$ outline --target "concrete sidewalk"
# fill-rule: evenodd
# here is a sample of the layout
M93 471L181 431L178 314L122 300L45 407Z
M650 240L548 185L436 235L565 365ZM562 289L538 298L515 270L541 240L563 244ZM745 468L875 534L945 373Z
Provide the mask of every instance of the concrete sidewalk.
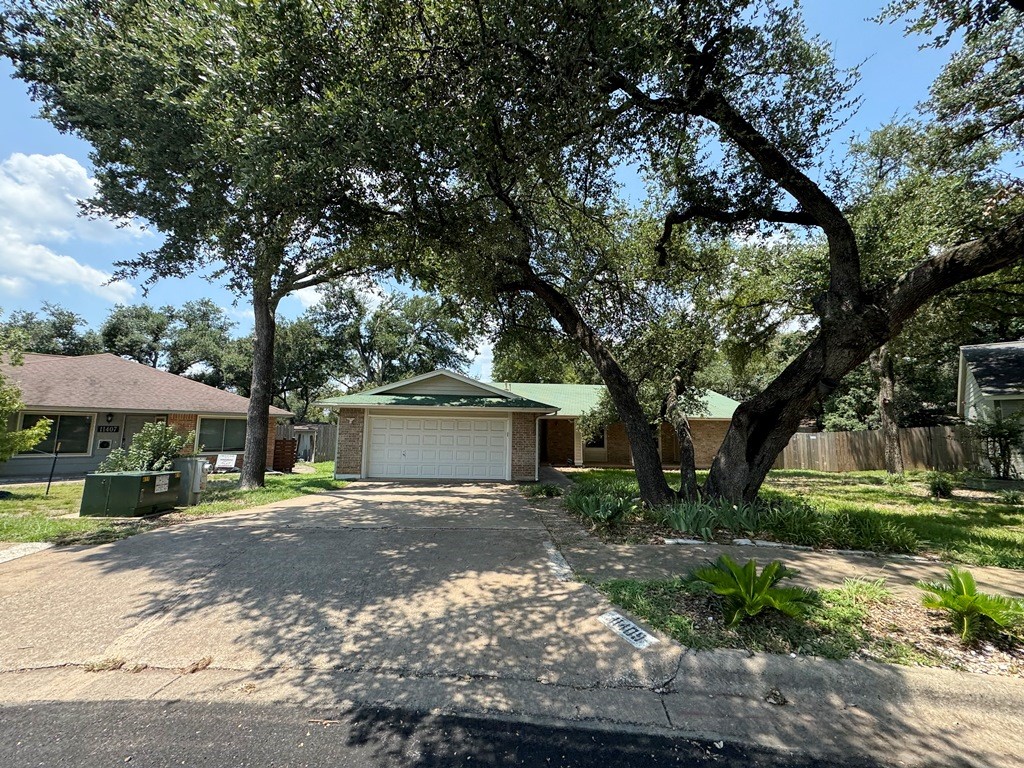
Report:
M560 580L549 550L549 533L515 487L496 485L421 485L359 482L341 490L155 531L103 546L54 550L0 564L0 706L52 702L136 701L287 704L319 711L378 704L418 711L456 713L716 739L796 751L840 764L857 757L883 765L1010 766L1019 763L1017 734L1024 732L1024 687L1017 680L880 665L730 652L693 653L667 638L638 651L597 620L611 606L599 593L582 583Z

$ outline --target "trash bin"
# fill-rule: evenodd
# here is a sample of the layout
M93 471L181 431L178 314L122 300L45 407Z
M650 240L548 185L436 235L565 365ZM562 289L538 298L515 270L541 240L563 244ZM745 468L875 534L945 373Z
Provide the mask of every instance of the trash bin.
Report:
M177 501L178 506L194 506L200 503L202 493L206 488L209 465L206 459L200 456L191 456L175 459L173 463L174 469L181 473L181 479Z
M172 508L177 504L181 475L179 471L160 472L128 472L92 473L87 475L79 514L86 516L106 516L123 517L140 516Z

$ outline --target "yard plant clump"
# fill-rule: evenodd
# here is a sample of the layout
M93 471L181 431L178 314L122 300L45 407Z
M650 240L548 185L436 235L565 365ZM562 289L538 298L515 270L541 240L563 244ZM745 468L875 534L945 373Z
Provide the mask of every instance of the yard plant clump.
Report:
M596 529L599 534L621 543L660 543L685 531L690 537L729 543L736 537L767 539L786 544L892 553L923 553L951 562L1024 569L1024 507L1014 505L1015 496L979 490L963 490L951 500L935 499L928 486L928 473L908 470L903 484L891 484L885 471L832 473L807 470L775 470L754 504L734 505L703 499L655 509L640 507L614 527ZM632 471L623 469L590 469L573 473L572 495L613 495L634 500L639 495Z
M947 573L947 583L919 582L918 587L926 593L923 598L923 605L930 610L943 611L947 613L954 629L964 643L970 643L981 634L999 629L1012 629L1024 622L1024 605L1019 601L1007 597L979 592L973 574L963 568L951 567Z
M706 584L715 594L722 596L724 603L724 619L726 626L733 627L745 618L757 616L766 608L775 610L794 618L803 616L813 599L813 593L802 588L777 586L781 580L795 576L798 572L787 568L779 561L771 561L758 575L756 560L750 560L742 565L723 554L716 562L695 570L688 575L686 582Z

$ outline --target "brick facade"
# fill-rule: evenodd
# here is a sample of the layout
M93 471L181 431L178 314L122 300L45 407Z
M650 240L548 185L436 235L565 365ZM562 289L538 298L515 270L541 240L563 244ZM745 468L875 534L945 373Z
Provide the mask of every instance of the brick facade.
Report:
M555 466L567 466L571 464L575 453L575 436L574 419L545 419L544 422L546 435L545 440L545 453L546 461Z
M178 413L167 415L167 424L183 434L198 430L199 414L182 414ZM274 443L276 436L276 429L277 419L271 415L269 420L265 461L265 466L269 468L273 467ZM235 456L235 466L241 468L244 454L240 453Z
M511 417L512 480L517 481L534 481L537 477L537 415L533 413L513 413Z
M197 430L198 418L198 414L169 414L167 417L167 424L182 434L187 434L188 432Z
M360 475L362 471L362 459L364 424L365 413L362 409L348 408L337 409L338 425L338 431L337 452L335 464L335 475Z
M625 428L621 422L607 425L606 434L607 464L628 466L631 462L631 452Z
M726 420L693 419L691 423L695 452L695 464L698 469L709 468L724 438L730 422ZM565 456L572 456L573 420L547 420L547 460L554 465L565 465ZM609 424L606 431L607 460L603 462L589 462L590 465L629 466L631 462L631 451L623 423ZM678 441L671 425L663 422L660 426L660 439L662 459L666 465L677 465L679 461ZM567 435L568 454L562 442L563 435Z
M695 466L699 469L705 469L709 468L723 440L729 425L730 420L718 420L692 419L690 424L695 454ZM670 425L663 423L661 427L663 463L675 465L679 462L678 442L674 430Z

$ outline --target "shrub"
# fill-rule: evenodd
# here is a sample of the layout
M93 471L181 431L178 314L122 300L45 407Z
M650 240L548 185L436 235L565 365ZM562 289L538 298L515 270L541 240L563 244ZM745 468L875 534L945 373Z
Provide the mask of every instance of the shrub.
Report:
M552 483L542 483L540 484L526 485L523 489L525 495L531 498L542 497L551 498L561 496L563 492L561 488L557 485Z
M928 489L932 496L936 498L951 498L954 486L954 480L953 476L947 473L938 471L932 471L927 473L925 478Z
M777 610L791 617L800 617L814 601L814 594L802 588L777 586L782 579L794 576L797 572L787 568L779 561L772 561L758 575L756 560L750 560L742 566L723 554L716 562L695 570L688 575L687 581L707 584L712 591L724 598L725 606L724 619L727 626L734 626L744 618L758 615L765 608Z
M900 487L907 485L907 479L904 473L892 473L885 476L885 481L889 486Z
M969 571L955 567L949 568L946 584L931 582L918 582L917 586L926 593L923 597L923 605L928 609L945 611L949 616L952 624L965 644L975 639L980 631L994 626L1005 628L1019 624L1024 616L1024 609L1020 602L1006 597L978 592L974 576Z
M674 530L689 533L708 541L713 539L713 534L718 522L713 510L706 504L700 501L680 501L665 510L664 519L665 523Z
M1000 503L1012 506L1018 506L1024 504L1024 492L1016 489L1009 489L999 492Z
M609 528L619 524L631 513L635 510L635 506L631 499L623 498L610 495L600 495L582 492L574 488L565 498L566 505L570 510L574 511L591 520L595 527Z
M195 443L195 432L182 434L166 424L148 423L133 437L128 449L118 448L111 452L98 467L100 472L162 471L171 469L174 459L188 452Z

